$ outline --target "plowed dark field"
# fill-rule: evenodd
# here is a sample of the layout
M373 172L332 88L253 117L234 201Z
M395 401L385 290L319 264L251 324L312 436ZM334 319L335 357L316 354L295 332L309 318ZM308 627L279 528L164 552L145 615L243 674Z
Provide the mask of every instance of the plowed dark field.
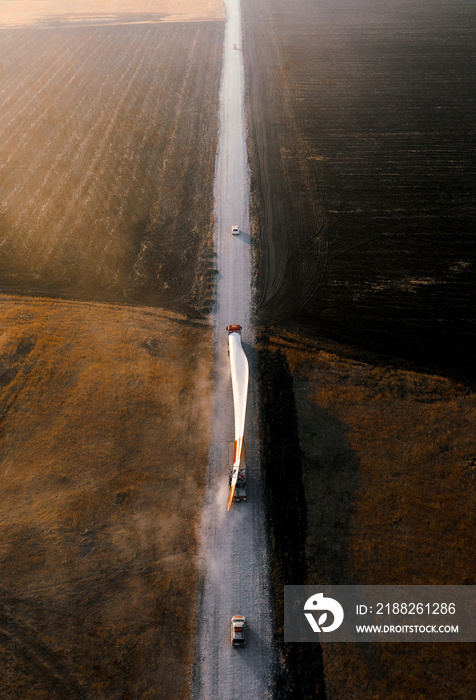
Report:
M474 128L475 98L474 65L475 39L474 5L469 2L406 2L382 3L375 0L296 0L243 0L246 32L245 58L248 85L251 169L258 240L258 304L262 323L277 322L324 338L353 345L357 349L466 378L471 374L475 332L474 306L470 303L474 274Z
M2 30L2 98L0 158L0 290L54 297L158 305L198 313L209 309L214 282L212 244L213 179L217 136L217 109L223 35L223 22L193 22L62 28L19 28Z

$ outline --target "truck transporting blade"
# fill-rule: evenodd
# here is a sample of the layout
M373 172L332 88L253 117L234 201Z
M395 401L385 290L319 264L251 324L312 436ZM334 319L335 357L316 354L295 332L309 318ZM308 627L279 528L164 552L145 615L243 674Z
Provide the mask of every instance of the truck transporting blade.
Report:
M235 435L233 461L230 482L230 491L228 503L228 511L233 501L240 471L243 451L244 429L245 422L249 372L248 362L241 343L241 326L237 325L229 325L227 328L228 334L229 351L234 407Z

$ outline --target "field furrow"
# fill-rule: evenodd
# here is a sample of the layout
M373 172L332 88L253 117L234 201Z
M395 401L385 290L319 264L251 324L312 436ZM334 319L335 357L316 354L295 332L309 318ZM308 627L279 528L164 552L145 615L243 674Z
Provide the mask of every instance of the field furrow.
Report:
M133 58L141 57L131 76L131 70L123 76L123 81L128 83L123 91L121 82L118 86L122 96L111 114L106 103L102 109L100 116L94 126L88 133L84 142L86 146L94 142L94 152L92 157L89 161L82 177L70 196L67 208L62 218L53 226L52 233L53 241L61 234L68 221L75 216L78 202L90 203L91 195L104 173L104 169L110 166L105 157L109 141L116 123L144 61L143 46L139 45L136 49ZM63 247L68 242L68 233L61 237ZM47 263L52 251L48 249L45 256L45 262ZM70 226L67 231L72 232Z
M153 24L47 30L20 30L41 55L43 82L33 64L29 69L11 29L9 62L22 69L22 101L18 120L13 120L16 85L9 79L5 88L11 109L5 112L11 128L0 148L2 166L0 188L0 289L33 294L154 303L185 309L207 306L213 271L210 265L213 173L217 133L217 101L222 24L201 22L197 24Z
M42 75L40 80L36 80L34 84L36 89L31 91L23 90L10 111L10 119L3 125L3 129L7 132L13 123L18 130L20 125L24 127L26 122L30 126L30 116L33 110L42 103L45 95L49 98L51 88L62 84L64 68L64 62L60 60L56 61L50 59L48 71ZM83 39L79 37L68 46L68 62L80 53L83 47ZM6 167L18 149L26 139L28 135L23 132L20 138L20 143L16 143L16 148L12 149L7 158L6 162L1 164L2 169ZM4 148L10 148L15 137L13 133L4 140ZM22 103L19 108L18 102Z
M52 68L52 64L59 56L64 55L67 45L67 40L64 36L64 41L56 46L55 51L51 53L39 50L40 45L32 32L2 32L2 52L9 57L8 63L3 65L3 86L1 92L4 97L4 110L0 116L0 124L4 127L2 123L11 107L15 107L19 97L32 90L32 86L40 84L45 77L45 71ZM30 56L35 56L34 64L29 60Z
M75 70L69 77L65 74L61 81L64 87L56 94L56 99L47 102L42 111L34 115L34 119L30 122L28 131L18 149L18 155L12 166L22 168L22 177L6 197L4 203L8 207L18 192L25 188L30 189L31 197L19 213L15 226L17 230L21 230L23 220L29 218L31 207L36 208L41 201L41 214L36 223L37 227L48 215L48 207L51 198L55 198L56 193L45 193L45 189L50 179L59 169L66 158L71 159L73 147L80 148L80 138L73 126L78 113L87 97L88 76L81 61L77 61ZM44 164L56 152L55 145L62 132L65 137L65 146L56 156L50 166ZM96 55L101 51L101 44L88 54L93 63ZM45 130L45 126L52 119L56 128ZM42 181L38 183L39 173L44 174ZM80 100L75 97L75 93L83 94ZM36 148L31 147L34 141ZM64 186L64 177L61 183ZM101 99L99 94L96 99Z

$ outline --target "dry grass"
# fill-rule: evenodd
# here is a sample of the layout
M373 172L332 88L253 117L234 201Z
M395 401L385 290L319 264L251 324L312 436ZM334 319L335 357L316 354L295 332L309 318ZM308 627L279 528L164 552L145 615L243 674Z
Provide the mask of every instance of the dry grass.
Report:
M307 556L308 582L378 584L469 584L474 582L475 444L476 399L468 389L445 378L375 366L342 358L321 351L298 337L275 338L272 346L284 352L293 375L307 509ZM468 645L375 644L356 647L349 645L323 645L323 658L328 698L470 698L475 663Z
M17 0L13 2L3 2L0 11L0 25L13 26L32 24L46 20L56 20L62 22L73 22L98 21L106 23L115 23L157 21L188 21L224 19L224 7L221 0L80 0L73 3L63 0L49 0L40 3L36 0ZM140 15L144 16L141 21Z
M194 558L197 552L196 521L203 492L208 445L210 334L206 324L191 324L179 316L150 309L137 310L116 306L2 297L0 348L1 479L0 512L2 566L0 644L14 646L13 675L6 679L19 698L119 698L186 697L194 647L193 636L198 576ZM7 627L7 616L14 617L13 627Z

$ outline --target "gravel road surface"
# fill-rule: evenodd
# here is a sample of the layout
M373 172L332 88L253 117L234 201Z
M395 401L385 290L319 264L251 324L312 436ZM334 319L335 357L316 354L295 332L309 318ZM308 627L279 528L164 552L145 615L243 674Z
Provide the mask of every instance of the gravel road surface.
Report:
M265 518L260 474L257 426L257 403L251 310L252 290L249 213L249 183L244 112L244 80L240 0L225 0L227 14L220 105L220 126L215 185L216 243L218 272L217 303L214 317L215 383L214 412L202 529L203 590L200 608L193 695L196 700L263 700L271 697L273 647ZM242 324L242 343L250 365L250 376L245 435L248 499L246 504L233 504L227 514L228 479L227 442L234 439L233 404L226 324ZM247 646L241 650L230 646L230 618L235 614L245 615L247 622ZM231 227L236 224L241 228L238 236L231 236Z

